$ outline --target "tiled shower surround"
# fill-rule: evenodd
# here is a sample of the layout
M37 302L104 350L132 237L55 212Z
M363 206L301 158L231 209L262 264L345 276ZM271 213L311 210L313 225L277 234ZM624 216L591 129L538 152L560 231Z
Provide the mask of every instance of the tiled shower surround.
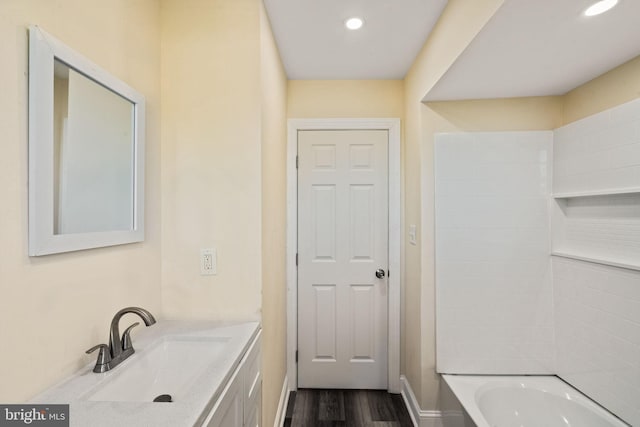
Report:
M553 257L554 302L555 310L557 372L559 376L634 426L640 425L640 272L575 260Z
M439 372L508 374L555 373L630 424L640 426L640 242L640 99L556 129L551 137L549 132L517 132L442 134L436 136L436 245L437 363Z
M562 127L554 131L554 167L552 208L554 213L553 242L552 253L560 253L589 261L553 256L554 305L556 340L556 371L558 375L632 425L640 425L640 100L635 100Z
M636 100L588 117L554 130L553 181L553 194L607 192L613 190L640 189L640 100Z
M446 134L436 138L436 250L437 366L439 372L477 374L548 374L553 372L553 322L549 236L548 194L551 188L551 172L552 132L511 132L503 133Z

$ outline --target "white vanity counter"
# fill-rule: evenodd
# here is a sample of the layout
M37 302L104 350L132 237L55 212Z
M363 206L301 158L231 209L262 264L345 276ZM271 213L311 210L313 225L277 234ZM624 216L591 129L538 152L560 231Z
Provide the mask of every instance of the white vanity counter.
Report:
M208 418L231 379L238 375L240 363L260 332L260 324L256 322L235 324L201 321L158 321L155 325L139 330L133 338L134 354L111 371L100 374L92 372L94 362L70 378L35 397L31 403L54 404L70 404L70 425L76 427L151 426L160 427L200 426ZM153 395L166 393L172 396L173 402L153 402ZM252 351L253 363L259 363L259 342ZM258 376L253 379L254 384L262 378Z

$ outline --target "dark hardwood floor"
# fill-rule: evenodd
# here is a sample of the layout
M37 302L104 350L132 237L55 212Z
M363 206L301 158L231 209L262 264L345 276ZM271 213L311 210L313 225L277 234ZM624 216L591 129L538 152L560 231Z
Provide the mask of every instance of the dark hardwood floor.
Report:
M403 400L399 394L390 394L385 391L375 390L334 390L312 389L301 389L296 392L292 392L289 399L284 426L289 427L414 427Z

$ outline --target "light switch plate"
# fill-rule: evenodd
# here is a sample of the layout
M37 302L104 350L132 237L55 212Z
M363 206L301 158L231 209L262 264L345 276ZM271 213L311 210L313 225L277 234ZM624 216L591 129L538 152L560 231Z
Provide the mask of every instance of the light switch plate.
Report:
M416 225L412 224L410 225L409 226L409 243L413 245L416 245L417 243L417 229Z

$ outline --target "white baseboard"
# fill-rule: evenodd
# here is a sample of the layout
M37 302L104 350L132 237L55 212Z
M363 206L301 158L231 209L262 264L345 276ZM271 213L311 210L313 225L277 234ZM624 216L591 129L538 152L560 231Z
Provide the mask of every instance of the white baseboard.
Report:
M417 427L443 427L442 411L430 410L422 410L419 403L416 398L411 386L406 377L403 374L400 378L401 384L401 394L404 400L414 425Z
M288 379L286 375L285 376L282 388L277 411L276 416L274 422L274 427L282 427L285 421L287 408L289 392L288 383Z

